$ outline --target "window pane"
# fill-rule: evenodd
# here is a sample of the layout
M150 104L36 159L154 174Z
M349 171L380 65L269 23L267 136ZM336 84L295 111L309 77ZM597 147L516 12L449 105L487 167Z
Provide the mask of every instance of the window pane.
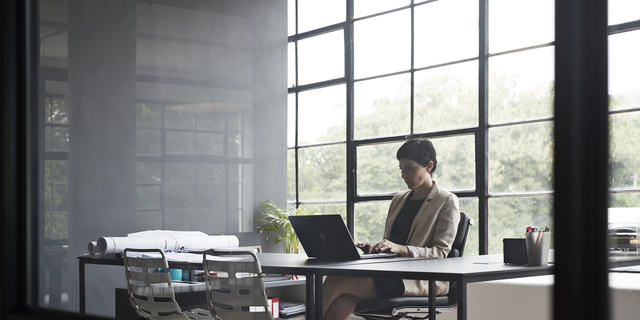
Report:
M610 177L610 188L638 188L638 177L640 174L640 148L637 147L640 145L640 112L627 113L610 115Z
M305 0L303 1L298 1L298 32L300 33L326 26L345 21L346 17L346 4L345 0Z
M358 82L354 83L354 98L355 102L354 109L355 114L354 121L354 135L356 139L405 134L410 132L410 101L409 99L411 92L410 74L399 75Z
M305 145L324 142L339 141L344 141L346 138L346 85L339 85L320 89L301 92L298 95L298 145Z
M640 2L636 0L608 0L608 24L613 25L631 21L640 20Z
M310 209L317 208L318 208L319 212L319 214L337 214L341 215L346 224L347 219L346 214L346 203L332 203L330 204L306 204L303 206L308 207L312 208Z
M68 212L68 196L67 198L68 191L68 187L66 183L62 184L52 184L52 195L53 205L52 212Z
M226 216L227 211L220 209L218 210L196 210L196 228L195 230L204 232L211 235L219 234L223 234L227 232L227 230L238 230L238 218L234 218L236 224L235 226L227 225L229 222ZM236 215L239 213L230 211L230 214Z
M195 211L191 210L183 210L179 211L171 210L167 210L165 214L165 229L169 230L180 231L191 231L195 230L196 226L195 219Z
M356 18L365 16L386 11L401 7L406 6L410 4L410 0L396 0L392 1L386 0L354 0L354 17Z
M51 215L51 239L68 239L68 215L65 213L55 213Z
M166 131L166 154L194 154L195 145L195 133L191 132Z
M195 165L190 163L165 163L165 181L170 183L179 182L195 182Z
M295 48L296 44L295 42L291 42L289 43L288 44L288 81L287 83L288 87L292 87L296 86L296 55Z
M138 162L136 171L137 179L136 179L138 183L158 183L162 181L162 163L154 163Z
M537 45L554 41L555 33L555 0L542 0L533 2L505 0L491 0L489 7L489 51L493 53Z
M143 103L138 103L136 107L136 127L145 127L160 128L162 125L162 111L161 106L157 104Z
M136 153L139 155L160 155L162 151L161 142L161 131L158 129L136 129Z
M195 209L195 184L165 184L165 207L168 209Z
M201 113L197 115L196 122L196 127L198 130L219 131L225 131L227 128L226 124L225 119L221 118L219 115L214 112L208 113ZM233 120L229 122L236 123L236 119L235 114L228 116ZM244 106L240 106L237 108L244 108Z
M361 78L405 70L409 70L411 66L411 33L410 29L411 25L411 21L410 10L402 10L400 11L354 22L354 72L356 78Z
M469 58L478 57L478 0L458 0L456 1L438 1L415 7L414 18L415 37L414 42L415 47L414 62L414 67L421 67Z
M45 122L46 124L50 124L51 122L51 116L52 112L51 110L53 97L49 96L46 96L45 99L45 108L44 106L45 114Z
M406 185L402 179L401 174L396 156L397 151L403 142L365 146L359 146L356 151L357 153L357 195L392 193L407 189Z
M317 200L342 199L346 199L346 146L343 144L310 148L299 149L299 196L301 201Z
M314 203L306 203L300 207L303 207L310 211L316 209L318 210L316 214L320 214L324 215L329 214L336 214L340 215L345 223L345 225L347 220L346 213L346 203L322 203L318 204ZM291 208L295 206L287 206Z
M610 206L611 208L630 207L640 207L640 193L611 193L609 198Z
M197 182L204 183L225 182L226 165L221 163L200 163L196 164L196 170L197 170L195 178L196 178Z
M465 245L464 256L472 256L479 255L479 201L477 197L471 198L459 198L459 207L460 211L465 212L475 223L470 227L468 237Z
M430 139L435 146L438 161L436 170L433 174L433 179L437 181L439 187L449 191L454 190L475 190L475 140L473 135L462 136L432 139Z
M160 202L160 190L159 186L137 186L137 209L158 209Z
M547 196L540 197L527 197L489 198L489 254L498 254L503 253L503 238L523 238L525 235L525 229L529 226L540 228L547 226L551 228L551 237L550 248L554 248L553 215L552 217L553 203L553 197Z
M376 243L383 240L384 228L389 206L392 201L373 201L367 202L355 203L354 208L355 233L354 238L355 242L367 242Z
M635 31L610 36L608 41L609 57L609 78L608 82L609 86L609 93L612 98L610 109L622 109L640 106L640 82L636 79L640 73L640 59L637 58L640 56L640 46L637 45L640 43L640 31Z
M65 103L65 99L60 97L51 97L51 122L55 124L68 124L68 118L67 107Z
M295 159L295 150L291 149L287 151L287 202L296 201L296 191L295 172L295 168L296 164Z
M51 162L50 160L51 166L51 181L55 183L65 183L69 180L67 180L68 174L68 161L64 160L52 160Z
M167 106L165 109L165 127L175 129L195 129L195 113L189 112L183 112L171 110L171 106Z
M51 128L52 127L49 126L45 127L45 151L51 151Z
M502 193L544 191L552 190L553 136L553 122L548 122L493 128L489 129L489 190L493 193Z
M136 217L136 231L153 230L158 230L162 229L162 217L161 212L153 211L138 211Z
M343 30L332 32L298 41L298 84L302 85L331 79L344 77L344 45Z
M450 129L473 127L478 125L478 61L463 63L415 72L414 97L414 110L415 114L414 127L415 132L431 132Z
M243 134L239 133L230 132L228 136L228 157L242 157L242 135ZM224 155L224 150L221 150L221 151L220 155Z
M295 145L296 118L296 103L295 99L296 95L294 94L288 94L288 108L287 131L287 147L294 147Z
M196 207L198 209L222 209L226 208L226 203L227 195L226 193L227 189L225 184L197 184Z
M52 138L51 143L51 147L52 151L68 151L69 145L69 137L68 128L52 127L51 130Z
M489 119L491 123L495 123L549 116L553 115L552 96L552 85L554 78L554 47L546 47L540 49L530 50L522 52L494 57L489 59L490 72L489 77Z
M196 133L196 154L213 155L224 155L224 135L216 133Z

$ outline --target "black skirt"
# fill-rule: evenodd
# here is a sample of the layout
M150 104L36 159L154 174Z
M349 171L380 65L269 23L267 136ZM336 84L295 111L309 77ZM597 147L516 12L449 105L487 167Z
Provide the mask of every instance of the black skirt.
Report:
M376 289L378 298L389 298L403 296L405 288L402 279L394 278L372 278Z

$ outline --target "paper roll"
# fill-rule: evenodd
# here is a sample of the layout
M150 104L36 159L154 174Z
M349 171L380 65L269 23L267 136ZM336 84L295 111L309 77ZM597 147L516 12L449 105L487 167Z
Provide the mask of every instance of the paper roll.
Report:
M159 249L164 251L177 249L176 240L170 237L164 238L138 237L103 237L98 239L97 243L98 249L98 253L103 254L113 254L123 252L125 248L148 249Z
M123 252L125 248L148 249L159 249L164 251L173 250L205 250L213 248L237 248L239 244L239 239L235 236L184 236L174 235L176 236L156 237L103 237L97 240L97 253L103 254L113 254Z
M239 239L235 236L221 236L194 237L192 236L173 236L172 238L176 240L178 250L206 250L214 248L237 248L239 245Z
M88 243L87 248L87 249L90 254L96 252L97 248L97 241L92 241Z

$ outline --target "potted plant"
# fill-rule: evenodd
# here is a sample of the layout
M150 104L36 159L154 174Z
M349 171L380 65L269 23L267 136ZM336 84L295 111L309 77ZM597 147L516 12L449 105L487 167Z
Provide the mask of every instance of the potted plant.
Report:
M262 213L260 218L255 218L254 220L263 224L257 227L260 229L260 233L267 232L267 239L272 236L271 241L278 243L283 243L284 253L298 253L299 244L299 240L288 218L289 216L308 215L316 214L320 208L310 209L303 207L293 208L288 208L284 209L279 207L273 202L270 200L265 200L260 203L259 207Z

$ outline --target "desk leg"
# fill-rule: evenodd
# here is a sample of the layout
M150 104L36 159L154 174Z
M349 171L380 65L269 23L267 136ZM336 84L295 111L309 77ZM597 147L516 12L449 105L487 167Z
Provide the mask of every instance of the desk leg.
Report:
M85 314L85 265L84 261L80 258L79 269L79 310L80 314Z
M436 318L436 292L435 281L431 280L429 281L428 282L429 304L429 319L431 320L435 320Z
M306 305L307 303L306 310L306 315L307 319L314 319L315 313L315 282L313 273L305 274L306 282Z
M463 280L458 282L459 290L458 288L459 297L458 295L457 318L459 320L466 320L467 318L467 291L466 293L467 286L467 282Z
M315 317L314 319L318 320L322 320L323 318L323 301L322 297L323 293L323 275L319 273L315 273Z

